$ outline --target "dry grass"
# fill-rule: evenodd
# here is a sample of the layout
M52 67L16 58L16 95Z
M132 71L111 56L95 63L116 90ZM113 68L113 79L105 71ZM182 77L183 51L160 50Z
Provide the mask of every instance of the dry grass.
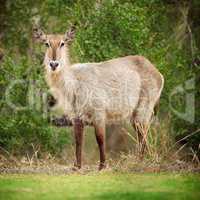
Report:
M114 170L125 171L150 172L173 171L200 172L200 162L198 157L196 153L191 149L187 149L186 144L180 145L181 140L175 141L172 136L175 133L172 133L170 121L171 121L169 117L167 117L161 121L155 118L153 123L148 134L147 145L148 147L144 159L141 160L137 153L137 148L135 148L131 152L127 153L121 153L119 160L110 160L110 165L112 165ZM127 134L131 139L131 140L135 145L135 147L138 145L137 138L129 132L127 130ZM186 137L190 137L198 132L197 130ZM185 159L190 155L188 154L192 154L192 160Z
M128 139L128 143L122 144L131 148L127 148L126 151L115 152L115 154L108 152L107 158L108 158L107 170L116 171L121 171L150 172L173 171L184 171L191 172L200 171L200 162L198 157L192 149L186 151L186 145L181 145L173 140L170 123L170 118L166 118L160 122L155 118L148 135L148 150L143 160L140 159L137 152L137 139L132 128L125 126L122 130L123 134L127 135ZM39 150L36 147L32 155L26 154L23 156L17 158L2 148L0 154L0 173L66 173L72 173L72 164L74 160L74 148L72 144L66 148L61 157L52 156L50 153L43 153L43 157L39 159L37 155ZM84 159L84 167L82 170L83 174L89 171L96 171L98 163L98 150L92 128L87 128L85 136ZM192 153L192 160L186 160L187 155Z

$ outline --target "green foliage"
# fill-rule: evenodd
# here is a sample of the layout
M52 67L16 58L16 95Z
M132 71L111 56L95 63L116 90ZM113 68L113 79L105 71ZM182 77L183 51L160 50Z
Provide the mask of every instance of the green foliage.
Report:
M53 153L62 151L64 145L68 142L69 138L69 131L62 129L57 129L54 127L52 127L48 121L48 116L46 112L46 106L47 102L42 100L43 97L46 97L47 92L41 71L41 66L37 64L34 65L32 61L31 62L25 57L21 57L18 62L14 62L10 57L6 57L3 64L1 66L2 73L0 74L1 78L0 84L2 89L1 94L1 98L0 135L0 146L16 153L20 151L20 152L24 152L31 147L32 144L41 146L41 150L45 151L49 151Z
M71 48L72 60L79 62L97 62L116 57L134 54L144 55L152 61L165 77L165 87L162 95L161 104L161 113L170 113L169 101L169 97L174 88L192 77L193 77L194 70L190 67L191 60L191 56L186 49L177 38L177 34L182 31L180 29L176 32L175 27L178 25L181 13L173 3L167 1L149 0L104 0L100 1L94 0L78 0L74 1L70 0L37 0L33 1L21 0L17 0L13 1L7 0L5 13L6 17L5 36L3 39L3 45L8 55L5 59L1 67L0 82L1 89L0 94L1 116L0 121L1 127L0 141L5 147L12 146L12 139L18 143L22 140L29 142L37 137L39 142L43 141L43 145L50 143L53 136L52 130L46 121L41 118L43 112L39 93L47 93L47 87L43 79L43 72L41 64L43 56L43 49L38 45L33 44L32 37L32 23L39 20L44 30L48 33L64 33L67 27L72 23L76 23L77 29L76 38ZM172 126L173 134L179 135L185 133L188 127L196 127L180 119L176 116L172 114ZM16 84L10 96L12 102L19 106L26 106L25 110L13 113L5 98L5 93L14 80L20 80L19 85ZM182 97L178 96L170 102L181 111L184 110L185 103ZM31 101L27 97L33 85L36 85L37 92L33 92L32 99L37 99L30 104ZM187 31L183 30L186 38L187 36ZM196 36L199 31L195 31ZM55 132L60 132L57 128ZM198 4L196 0L194 5Z

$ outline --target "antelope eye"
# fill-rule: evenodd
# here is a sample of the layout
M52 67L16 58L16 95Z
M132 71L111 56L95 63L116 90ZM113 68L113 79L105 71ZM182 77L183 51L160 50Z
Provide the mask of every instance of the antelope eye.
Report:
M50 46L48 42L45 42L45 46L48 47Z
M61 42L60 47L62 47L66 44L64 42Z

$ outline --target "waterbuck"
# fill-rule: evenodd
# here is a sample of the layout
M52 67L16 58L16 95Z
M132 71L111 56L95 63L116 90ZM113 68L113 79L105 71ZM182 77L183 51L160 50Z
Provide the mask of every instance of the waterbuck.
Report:
M97 63L71 64L69 60L69 47L75 35L74 27L72 27L63 35L46 35L38 28L34 28L34 37L39 41L46 45L46 52L44 60L46 80L51 90L53 95L58 102L57 105L61 107L66 115L68 115L73 122L76 147L76 157L75 168L81 168L83 135L84 122L89 122L94 126L96 138L98 144L100 155L99 171L105 167L105 128L106 124L124 120L129 120L132 125L135 129L138 137L140 153L144 153L146 146L146 137L154 110L155 106L158 104L162 89L164 84L164 80L161 74L149 60L141 56L129 56L117 58Z

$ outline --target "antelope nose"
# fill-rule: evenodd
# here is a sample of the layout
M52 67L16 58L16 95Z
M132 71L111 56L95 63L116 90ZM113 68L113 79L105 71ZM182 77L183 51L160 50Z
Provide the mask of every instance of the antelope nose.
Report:
M55 62L50 62L50 66L53 71L58 67L59 63L54 61Z

